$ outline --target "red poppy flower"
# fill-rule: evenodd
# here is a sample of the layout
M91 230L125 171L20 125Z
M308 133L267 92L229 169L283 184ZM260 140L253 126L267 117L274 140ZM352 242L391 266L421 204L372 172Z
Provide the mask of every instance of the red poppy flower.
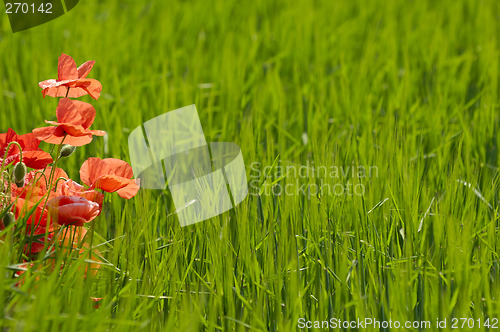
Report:
M27 173L25 177L25 183L37 186L41 188L48 190L48 185L47 181L48 181L52 172L52 167L47 167L43 172L37 171L39 172L32 171ZM68 174L61 168L56 167L53 172L53 177L55 181L60 178L69 179Z
M48 191L48 186L47 181L53 168L49 167L43 171L44 176L39 173L40 172L30 171L25 177L26 186L19 188L15 185L11 184L12 201L14 204L13 209L16 219L22 218L34 208L36 208L26 222L29 225L33 224L39 226L46 226L47 222L47 209L44 209L44 198ZM65 171L57 167L54 171L54 179L63 178L69 178ZM49 195L49 198L59 195L53 190Z
M71 251L79 250L79 258L89 260L85 265L85 277L89 271L92 276L96 276L97 273L100 267L100 257L101 253L96 249L92 248L90 244L85 239L87 231L84 227L70 226L66 226L64 230L62 230L58 239L60 245L58 254L63 256L68 256Z
M64 225L83 226L83 224L91 221L97 217L100 213L99 204L90 201L82 197L60 196L49 200L47 205L50 216L60 225Z
M16 277L19 277L26 273L25 272L34 267L34 263L30 263L27 261L23 261L23 263L16 266L21 270L16 271L15 273ZM23 284L23 282L19 282L15 285L18 286L19 286Z
M45 122L56 126L54 127L46 127L33 129L33 133L37 139L44 141L51 144L61 144L64 138L64 143L74 146L81 146L90 143L93 135L99 136L103 136L106 132L98 130L89 130L95 118L96 112L92 105L81 101L74 101L68 98L62 98L59 102L56 112L58 122L50 121Z
M120 197L127 199L134 197L137 193L139 189L139 185L137 184L136 180L132 179L133 175L132 167L124 161L112 158L102 159L93 157L85 161L80 170L80 175L81 181L92 189L101 189L107 192L117 192Z
M13 209L16 219L22 218L33 209L35 209L26 221L26 235L31 237L29 242L25 245L24 251L26 255L35 254L43 250L45 241L52 241L53 235L53 229L52 225L48 224L47 210L43 208L43 200L32 197L34 198L16 198ZM47 237L43 236L48 233Z
M42 169L44 168L53 161L51 155L39 148L40 141L31 133L23 135L17 135L14 130L10 129L5 133L0 134L0 164L3 162L2 158L4 157L8 144L12 142L18 142L22 149L20 152L17 145L13 144L10 147L5 160L5 164L8 165L12 163L16 163L20 161L20 157L22 154L23 160L27 167L38 169Z
M94 99L98 99L102 90L102 86L100 82L94 79L88 79L86 78L96 61L88 61L77 68L75 61L70 55L62 54L58 59L58 79L50 79L39 83L39 86L43 89L42 93L44 97L47 95L54 97L64 97L77 98L89 94Z
M40 198L46 194L48 190L48 182L49 178L52 171L52 167L47 167L43 172L37 171L31 171L27 173L24 180L26 186L19 188L14 184L11 184L11 190L14 201L17 197L25 199L27 198L31 199ZM59 168L55 168L53 176L55 180L62 178L68 179L69 177L63 169ZM51 195L57 195L54 191Z
M90 298L94 303L94 304L93 308L95 309L99 309L100 305L100 301L104 298L91 297Z
M67 196L82 197L90 201L98 204L101 211L104 199L104 195L100 192L91 189L87 189L83 186L77 183L70 179L63 183L58 187L58 193L63 196Z
M48 218L47 217L47 210L43 208L44 204L42 198L38 199L34 197L29 198L17 198L13 207L13 211L15 215L16 221L20 218L24 218L32 209L34 209L33 213L29 217L26 222L27 225L34 225L44 227L47 225Z
M52 242L54 235L54 230L52 226L47 227L43 226L36 226L32 232L29 224L26 230L26 234L33 237L30 242L25 245L25 251L24 249L25 254L29 256L29 255L33 256L38 253L44 249L45 243ZM43 236L44 234L47 234L47 237Z
M100 252L95 249L91 249L89 244L84 240L87 230L83 227L67 226L62 230L55 230L50 228L48 232L48 238L40 238L26 245L25 250L25 254L31 257L35 258L37 253L43 250L45 243L52 244L57 240L59 244L57 254L66 257L74 250L79 250L79 258L91 260L91 263L85 264L85 277L90 267L91 275L95 276L100 268ZM57 264L56 266L57 255L49 255L45 261L52 270L56 270ZM35 265L25 261L26 264L19 264L18 267L28 269ZM45 234L45 229L40 227L35 234L38 235ZM59 266L61 270L70 262L66 261ZM16 271L16 275L22 277L25 271ZM21 278L17 284L18 286L23 284L25 278Z

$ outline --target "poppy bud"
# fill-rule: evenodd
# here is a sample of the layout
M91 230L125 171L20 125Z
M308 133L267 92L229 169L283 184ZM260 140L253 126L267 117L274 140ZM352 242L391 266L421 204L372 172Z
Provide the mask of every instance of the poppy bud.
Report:
M22 182L24 186L24 178L26 174L27 170L26 169L26 165L22 162L18 162L14 167L13 171L14 177L14 181L17 183L15 184L20 183Z
M2 221L4 226L5 227L9 226L11 223L15 222L15 217L13 213L12 212L8 212L4 217Z
M60 153L61 157L69 157L76 149L76 147L68 144L64 144L62 148Z

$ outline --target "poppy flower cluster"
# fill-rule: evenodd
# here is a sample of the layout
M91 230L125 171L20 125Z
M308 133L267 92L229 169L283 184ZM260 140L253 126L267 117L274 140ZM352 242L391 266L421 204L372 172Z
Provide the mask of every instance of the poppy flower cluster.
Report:
M91 143L94 136L104 136L105 131L91 129L96 115L96 109L89 103L72 99L88 95L97 101L103 88L99 81L87 77L96 61L89 61L78 67L72 57L63 53L59 58L58 78L39 82L43 96L60 98L55 112L57 121L46 121L50 126L35 129L30 133L19 135L12 128L0 136L0 238L4 238L6 232L12 231L14 242L21 247L23 263L29 264L42 251L46 257L54 254L53 248L69 244L70 251L85 242L89 223L96 220L102 212L105 192L110 193L116 192L121 198L129 199L135 196L139 189L138 183L134 180L131 166L124 161L112 158L104 159L93 157L84 162L80 170L80 179L82 184L72 180L65 171L57 166L60 159L69 157L78 147ZM51 154L40 149L41 142L48 143L51 148Z

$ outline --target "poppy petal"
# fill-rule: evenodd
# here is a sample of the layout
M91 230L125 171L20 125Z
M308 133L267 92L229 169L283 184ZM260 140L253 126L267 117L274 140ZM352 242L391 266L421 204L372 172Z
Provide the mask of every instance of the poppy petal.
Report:
M47 207L50 215L59 225L70 225L81 226L85 223L93 220L100 214L99 205L82 197L60 196L49 200Z
M7 133L0 134L0 153L2 158L5 153L5 150L10 143L17 142L21 147L23 160L27 167L39 169L48 165L52 160L49 154L39 149L40 140L32 133L22 135L18 135L10 127ZM4 162L8 165L12 163L16 163L20 161L21 157L21 153L18 146L16 144L12 144L9 149L7 156Z
M18 220L25 217L27 212L34 208L36 209L33 214L29 216L29 217L25 223L29 225L34 224L38 226L46 226L47 222L47 217L46 210L42 208L43 202L30 199L29 200L21 198L17 198L14 205L14 213L17 221Z
M103 204L104 198L104 194L98 191L90 189L87 189L83 186L77 183L70 179L61 185L58 189L58 193L63 196L72 196L83 197L90 201L97 203L101 210Z
M63 143L71 145L77 147L86 145L92 142L93 137L90 133L88 136L77 136L79 137L71 136L66 136ZM62 138L58 143L52 143L55 144L59 144L62 142Z
M128 185L118 190L117 189L117 194L122 198L126 199L130 199L134 197L137 193L140 188L138 184L135 180L131 179Z
M82 136L87 136L92 133L90 132L92 131L87 130L80 125L75 125L68 123L62 123L57 126L60 128L66 133L71 136L77 137Z
M44 127L40 128L34 128L32 132L36 138L42 141L54 135L55 131L57 127Z
M58 145L62 143L67 144L74 146L82 146L88 144L92 141L92 134L90 133L84 136L76 136L66 135L64 131L61 127L45 127L43 128L38 128L34 131L35 135L39 135L38 137L43 139L41 140L47 143ZM51 136L41 136L45 133L41 129L48 132L45 128L50 128L53 130Z
M91 188L94 188L103 190L110 193L113 192L117 191L127 186L128 185L130 180L114 175L104 175L100 177L92 184Z
M55 86L56 83L57 85L57 80L53 79L48 79L50 80L47 80L39 82L39 87L43 89L47 89ZM43 94L43 91L42 92Z
M50 154L44 151L27 151L22 153L23 158L23 162L25 163L27 167L35 169L42 169L49 165L53 160Z
M76 125L80 125L87 129L91 126L95 118L96 114L95 108L90 104L85 102L77 101L72 100L68 98L62 98L59 102L58 106L56 110L57 119L59 123L70 123Z
M45 195L48 189L47 181L49 178L53 168L49 166L44 169L43 172L37 171L30 171L25 177L25 183L29 186L28 191L26 187L14 189L12 191L14 196L18 196L23 198L27 195L34 195L41 196ZM61 168L55 168L53 176L56 179L62 178L67 179L69 178L68 174ZM23 195L20 191L28 192L28 194Z
M133 177L133 171L131 166L126 162L122 160L113 158L108 158L103 160L102 160L107 166L108 168L112 170L112 174L129 179Z
M91 157L86 160L82 165L80 169L80 178L83 183L90 187L96 181L98 177L109 172L105 165L100 158L95 157Z
M23 151L28 150L37 150L39 146L40 142L34 135L33 133L29 133L27 134L21 135L17 135L16 141L20 144L23 149Z
M99 178L104 175L114 175L128 179L133 178L133 171L131 166L126 162L122 160L113 158L102 159L95 157L93 157L86 160L80 170L80 176L82 180L86 185L91 186Z
M102 85L98 80L92 79L80 79L75 83L76 87L79 87L86 91L93 99L97 100L100 96L100 94L102 90Z
M70 56L63 53L58 59L58 79L59 81L71 79L78 79L78 73L76 64L73 58Z
M132 167L127 163L119 159L111 158L100 160L102 159L93 157L85 161L80 170L80 176L83 183L84 183L93 189L95 188L103 190L107 192L117 192L123 198L128 199L134 197L139 189L139 186L135 179L131 179L133 175Z
M93 134L91 135L98 136L102 136L106 135L106 131L98 130L91 130L89 131Z
M2 153L2 157L5 152L5 148L6 150L8 144L14 141L17 141L18 136L13 129L9 128L7 132L8 133L4 133L0 134L0 152ZM15 153L19 153L19 148L15 145L11 145L10 149L9 150L9 154Z
M95 60L91 60L93 61L88 61L83 64L77 68L78 74L78 78L86 78L89 73L93 67L95 63Z
M61 81L53 79L43 81L39 82L39 87L43 89L54 88L60 87L64 88L64 93L66 93L67 89L67 85L68 85L74 82L78 81L78 79L74 79L62 80Z
M84 89L80 88L69 88L69 92L68 93L68 88L65 84L61 86L45 88L42 91L43 96L59 97L78 98L84 96L88 94Z

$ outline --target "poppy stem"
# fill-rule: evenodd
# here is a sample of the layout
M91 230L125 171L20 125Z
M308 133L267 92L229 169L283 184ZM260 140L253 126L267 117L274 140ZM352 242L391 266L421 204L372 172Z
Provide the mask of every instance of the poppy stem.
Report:
M61 142L58 146L58 148L55 160L52 166L47 185L47 189L48 189L42 211L45 211L47 207L48 201L53 188L52 187L54 179L55 172L57 164L60 158L60 152L62 148L65 139L66 139L67 135L67 133L63 138ZM43 217L43 213L42 213L39 220L39 225L41 222Z
M5 166L5 161L8 155L11 145L15 144L16 145L18 146L20 155L20 162L22 162L22 148L20 144L18 142L14 141L8 144L3 157L1 166L0 171L1 172L3 172Z
M14 202L13 201L14 206L16 205L19 197L23 195L30 186L36 184L43 176L48 184L48 180L45 174L41 171L37 171L33 177L33 179L29 183L25 184L25 186ZM35 236L34 232L39 225L42 219L41 217L35 227L31 227L29 234L26 228L27 224L23 222L20 232L23 236L29 235L31 238ZM27 242L25 237L21 242L21 248L24 248L28 241L30 244L30 249L28 253L30 257L32 254L31 245L34 241L30 238ZM21 260L23 256L23 252L22 251L18 260ZM38 180L37 178L37 174L42 174ZM9 193L10 191L10 185L9 187ZM37 204L41 202L41 200ZM45 236L47 237L47 233ZM21 213L21 211L18 212Z
M57 164L60 158L60 152L62 148L65 138L66 140L67 135L67 133L63 138L61 142L58 147L56 157L53 165L51 169L51 172L49 176L49 193L52 189L52 186L54 179L55 172Z

